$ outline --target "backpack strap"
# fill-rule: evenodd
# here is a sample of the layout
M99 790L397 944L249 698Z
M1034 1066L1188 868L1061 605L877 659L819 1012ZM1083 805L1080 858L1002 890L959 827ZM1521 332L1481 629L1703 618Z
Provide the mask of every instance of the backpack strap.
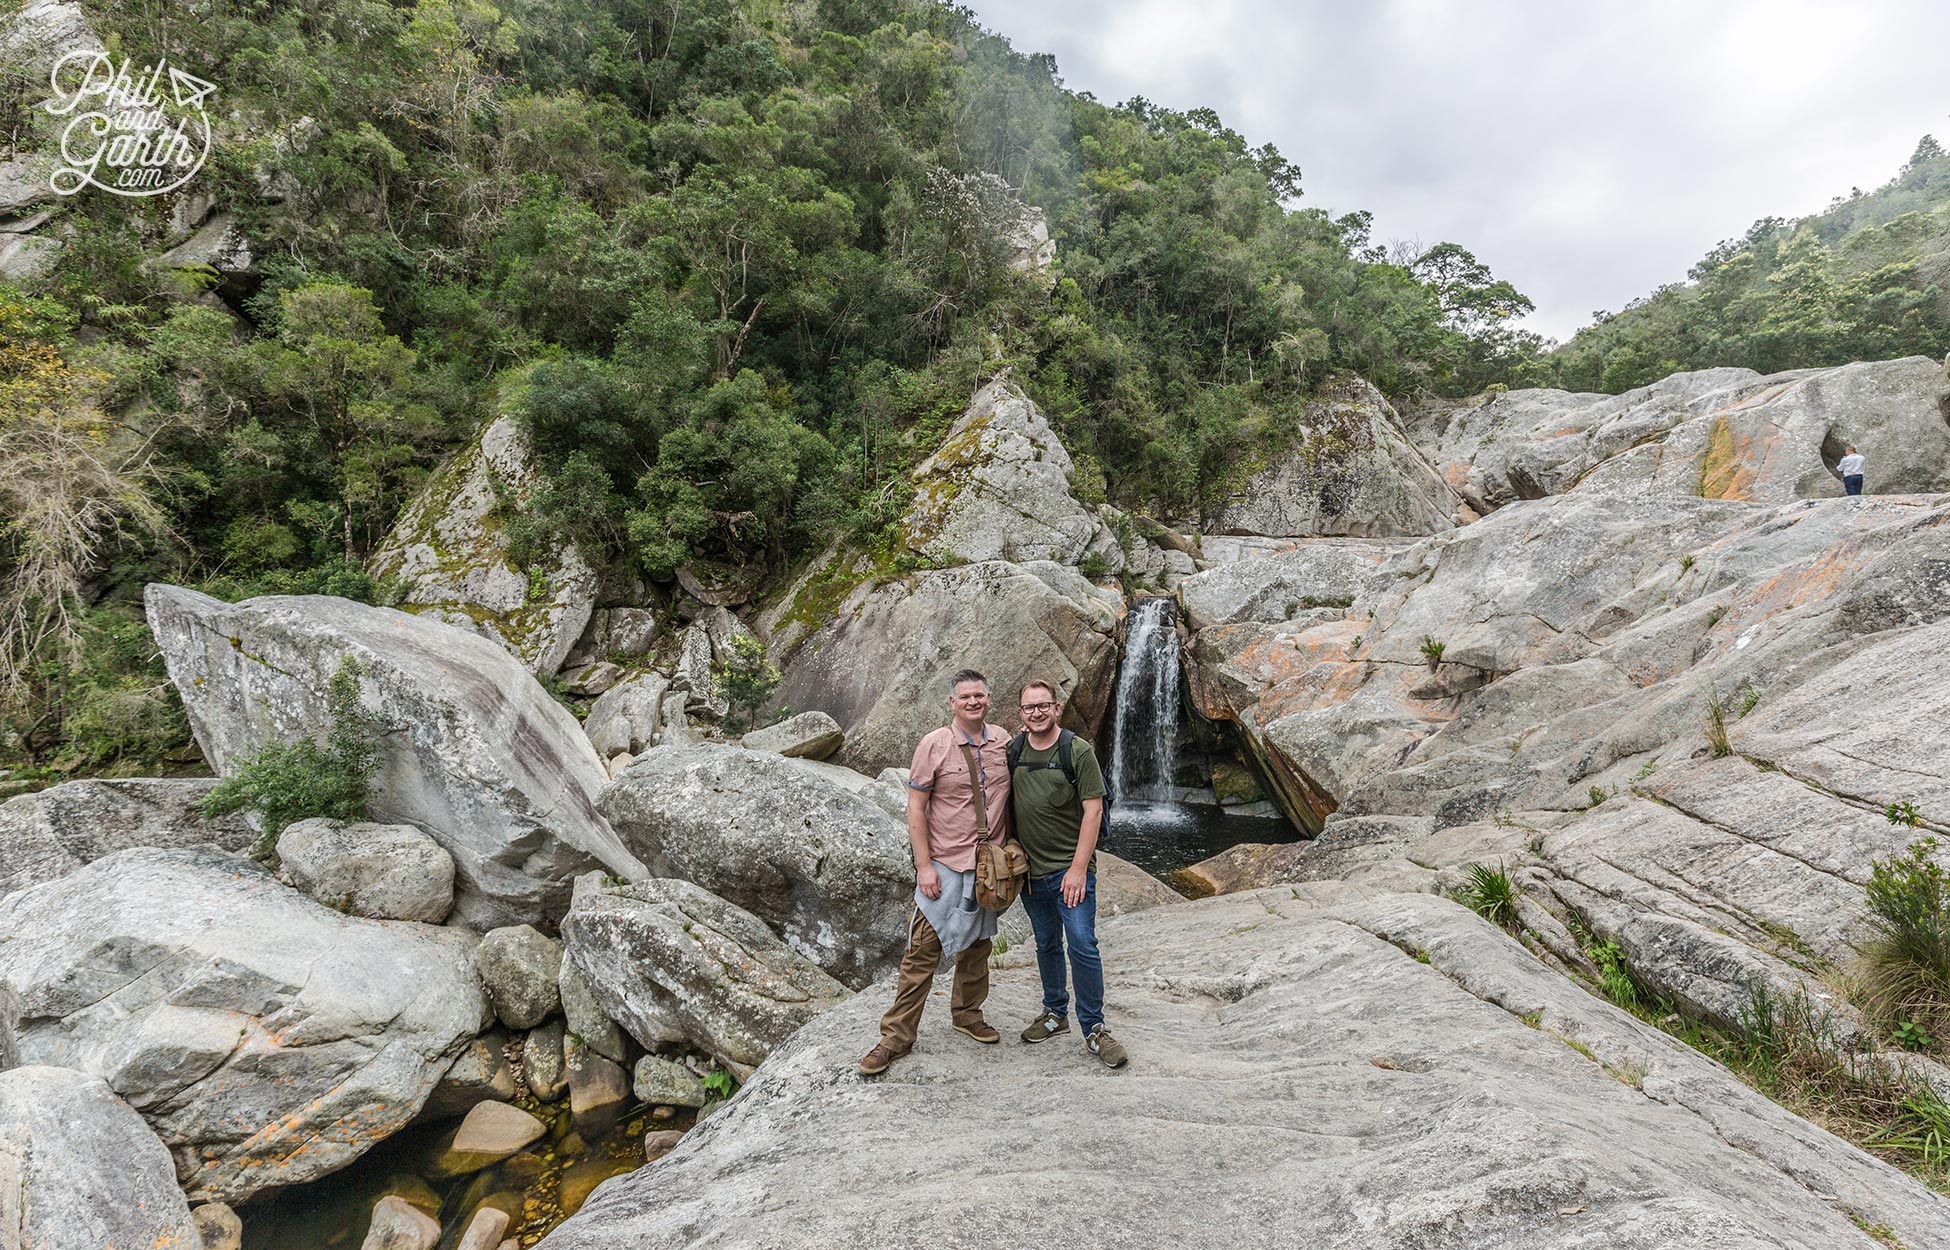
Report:
M1079 783L1072 759L1072 744L1075 737L1074 733L1066 728L1059 731L1057 746L1059 764L1074 792L1078 789Z
M1008 770L1012 774L1021 765L1021 757L1027 743L1027 732L1020 732L1012 738L1006 749L1006 757Z

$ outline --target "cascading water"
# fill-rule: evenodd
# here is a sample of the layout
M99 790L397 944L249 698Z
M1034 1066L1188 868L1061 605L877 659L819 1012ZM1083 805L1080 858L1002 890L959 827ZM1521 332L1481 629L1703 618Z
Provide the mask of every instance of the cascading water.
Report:
M1172 598L1151 598L1130 609L1124 653L1116 685L1109 778L1115 797L1105 849L1154 873L1169 873L1243 842L1263 842L1280 838L1284 826L1253 817L1232 815L1220 807L1212 790L1179 785L1177 747L1186 728L1181 696L1181 652Z
M1180 718L1180 655L1172 599L1152 598L1138 605L1131 613L1124 656L1116 687L1111 776L1120 802L1160 803L1172 801Z

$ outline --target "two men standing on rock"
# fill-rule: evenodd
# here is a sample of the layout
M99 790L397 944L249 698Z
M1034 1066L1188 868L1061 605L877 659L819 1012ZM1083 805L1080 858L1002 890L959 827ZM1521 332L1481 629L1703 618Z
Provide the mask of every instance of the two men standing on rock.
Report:
M893 1003L882 1019L880 1041L858 1064L862 1075L877 1075L912 1048L934 973L943 957L955 957L950 1019L956 1031L988 1045L1001 1036L982 1016L997 915L976 903L974 870L977 842L1010 836L1011 807L1031 861L1030 892L1023 897L1037 935L1039 964L1044 980L1044 1011L1021 1036L1034 1043L1068 1030L1063 947L1067 936L1076 977L1079 1016L1090 1050L1111 1067L1122 1066L1126 1052L1102 1027L1103 978L1094 933L1094 851L1105 787L1090 744L1071 738L1068 765L1058 758L1060 705L1046 682L1026 685L1021 694L1027 731L1014 740L986 720L990 699L986 678L970 669L951 678L951 723L924 736L916 748L909 780L908 825L917 876L916 896ZM1027 767L1026 781L1059 769L1054 786L1033 779L1011 805L1012 773Z

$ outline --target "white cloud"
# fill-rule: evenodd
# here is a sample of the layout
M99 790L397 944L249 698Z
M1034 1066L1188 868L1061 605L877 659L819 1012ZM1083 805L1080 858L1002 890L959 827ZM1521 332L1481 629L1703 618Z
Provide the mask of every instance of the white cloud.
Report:
M1369 3L1148 0L975 0L981 18L1023 50L1054 52L1068 85L1114 102L1138 94L1172 108L1213 107L1253 143L1273 142L1303 169L1306 202L1338 213L1360 208L1375 213L1377 236L1460 242L1538 302L1533 329L1564 337L1598 308L1615 308L1684 272L1708 248L1763 216L1818 212L1833 196L1887 181L1926 132L1950 142L1950 77L1936 67L1937 50L1950 45L1950 5L1916 0L1869 0L1844 7L1812 0L1658 0L1624 5L1532 0L1379 0Z

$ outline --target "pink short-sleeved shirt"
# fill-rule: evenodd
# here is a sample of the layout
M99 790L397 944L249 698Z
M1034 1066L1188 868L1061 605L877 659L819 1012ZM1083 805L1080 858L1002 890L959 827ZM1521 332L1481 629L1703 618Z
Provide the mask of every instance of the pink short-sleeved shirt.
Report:
M911 767L909 802L925 801L931 855L959 872L973 868L978 827L975 798L978 788L985 798L991 839L1008 835L1010 780L1007 765L1008 734L997 726L985 723L977 754L978 778L971 776L966 756L959 747L964 738L959 728L952 724L926 734L917 746Z

